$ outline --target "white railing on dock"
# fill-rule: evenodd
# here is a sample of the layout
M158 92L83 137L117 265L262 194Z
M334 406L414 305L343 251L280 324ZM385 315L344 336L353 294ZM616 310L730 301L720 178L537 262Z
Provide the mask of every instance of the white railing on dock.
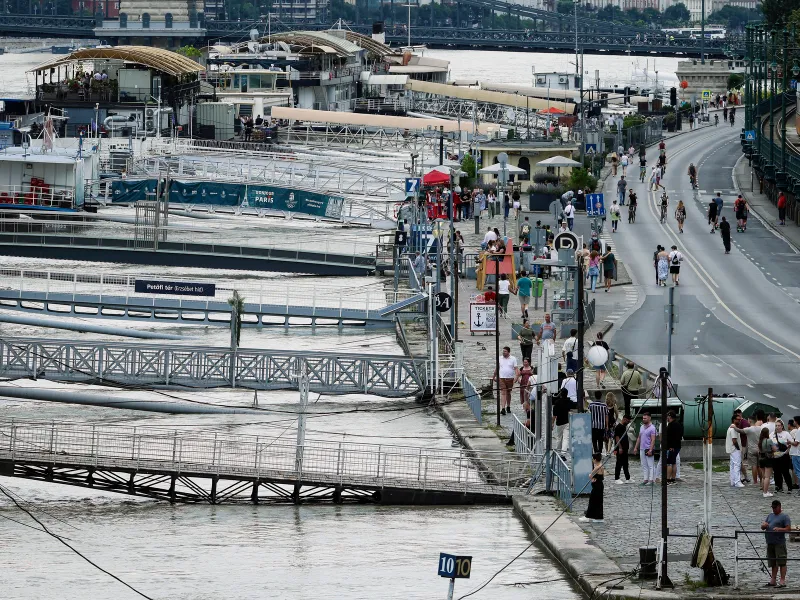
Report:
M24 184L26 185L0 185L0 204L14 203L14 204L60 208L71 207L75 197L75 187L59 186L46 184L40 185Z
M167 472L177 475L239 477L266 480L272 478L322 484L357 485L468 493L510 495L519 492L530 475L528 465L508 453L367 444L306 439L300 451L292 439L260 436L209 434L154 429L81 425L66 423L36 423L0 422L0 459L23 463L32 462L47 465Z

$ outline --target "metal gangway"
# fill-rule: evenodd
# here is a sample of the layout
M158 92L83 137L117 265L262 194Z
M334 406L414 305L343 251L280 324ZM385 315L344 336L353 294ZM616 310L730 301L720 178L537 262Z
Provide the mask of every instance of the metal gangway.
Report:
M175 385L190 388L234 387L261 390L298 389L296 370L303 363L307 364L311 392L327 394L368 394L386 397L409 397L426 392L429 382L427 357L411 358L400 355L346 354L335 352L303 352L239 348L234 351L224 347L104 342L7 337L0 338L0 377L45 379L55 381L134 385L138 387L150 387Z
M7 269L0 269L0 308L35 313L85 318L114 319L229 326L232 308L228 300L236 290L245 300L242 327L248 328L280 325L285 326L321 326L383 328L393 327L394 317L382 315L382 309L415 296L416 291L400 288L395 290L381 282L357 286L321 281L310 283L297 279L287 286L274 286L271 280L249 281L214 281L214 297L201 298L178 294L150 294L136 292L136 281L159 281L166 277L155 274L117 274ZM400 318L417 316L419 304L412 304L399 311ZM194 280L169 277L171 283L182 284L198 283Z
M380 502L390 504L461 504L510 502L515 494L523 493L530 474L530 464L510 453L369 444L305 439L301 445L288 438L166 430L154 428L111 427L64 423L11 422L0 423L0 474L160 499L172 502L201 502L205 503L281 501L286 502L329 501Z

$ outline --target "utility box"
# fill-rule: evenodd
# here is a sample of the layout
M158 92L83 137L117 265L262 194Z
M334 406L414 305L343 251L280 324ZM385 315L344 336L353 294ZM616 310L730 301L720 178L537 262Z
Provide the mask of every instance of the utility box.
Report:
M204 131L204 127L209 127L205 131L210 131L213 126L213 139L220 140L231 140L234 136L234 126L235 112L234 105L230 103L220 102L211 102L196 105L198 127L200 131Z

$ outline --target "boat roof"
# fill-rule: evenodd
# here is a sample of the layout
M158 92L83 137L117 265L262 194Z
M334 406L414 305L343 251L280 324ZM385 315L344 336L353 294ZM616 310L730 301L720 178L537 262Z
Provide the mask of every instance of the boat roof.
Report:
M143 46L117 46L108 48L92 48L80 49L63 56L56 57L29 70L28 72L40 72L58 66L86 60L116 59L143 65L173 76L177 76L206 71L203 67L196 62L180 54L165 49Z
M354 55L362 51L361 47L346 39L337 35L320 31L296 31L273 34L268 38L273 42L278 42L282 41L288 44L303 47L307 50L315 50L330 54L335 54L340 57L346 57ZM266 39L262 37L262 41Z

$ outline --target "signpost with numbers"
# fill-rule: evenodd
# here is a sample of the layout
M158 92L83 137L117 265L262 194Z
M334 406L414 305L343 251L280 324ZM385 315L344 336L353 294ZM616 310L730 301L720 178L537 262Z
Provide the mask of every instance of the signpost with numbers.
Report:
M443 577L450 578L447 600L452 600L453 596L455 579L460 578L470 578L472 557L470 556L460 556L440 553L438 568L438 576Z

